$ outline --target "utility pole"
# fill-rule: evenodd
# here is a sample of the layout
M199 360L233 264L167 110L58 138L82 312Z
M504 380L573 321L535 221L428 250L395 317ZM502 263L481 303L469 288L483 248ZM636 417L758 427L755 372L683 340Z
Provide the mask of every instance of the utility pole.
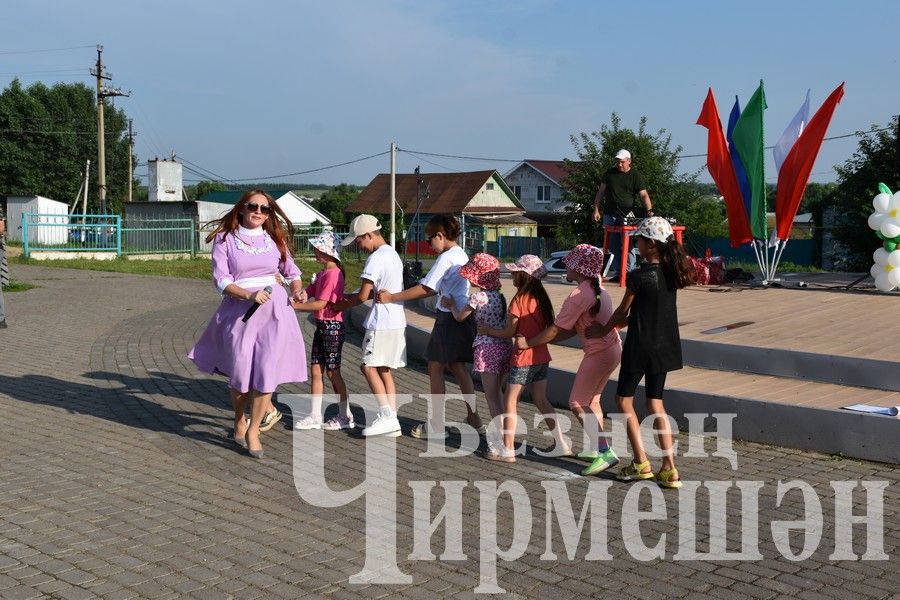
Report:
M112 81L112 75L104 70L102 59L103 45L97 44L97 61L95 67L90 73L96 77L97 97L98 149L98 181L100 205L100 214L106 214L106 187L104 109L104 101L105 97L130 96L130 92L124 92L117 88L105 86L104 81Z
M396 225L395 221L396 203L396 144L391 141L390 148L390 221L391 225L390 238L390 247L396 250Z
M132 202L133 196L133 155L134 143L133 120L129 118L128 121L128 138L129 142L128 161L128 183L127 202Z

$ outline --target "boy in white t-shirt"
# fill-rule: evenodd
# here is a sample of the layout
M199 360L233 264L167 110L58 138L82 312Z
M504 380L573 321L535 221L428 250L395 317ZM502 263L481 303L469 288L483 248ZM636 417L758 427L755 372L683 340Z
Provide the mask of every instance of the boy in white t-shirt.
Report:
M390 369L405 367L406 363L406 343L405 338L406 320L402 301L386 304L374 302L364 322L365 334L362 346L362 371L379 404L379 413L371 424L362 431L363 436L384 435L398 437L401 433L396 407L396 389ZM342 246L348 246L355 241L363 251L371 253L364 266L361 276L361 287L356 294L345 298L336 308L346 310L373 298L373 291L384 289L399 293L403 288L403 266L399 255L384 239L380 232L381 226L374 216L364 214L356 217L350 224L350 232L342 241Z

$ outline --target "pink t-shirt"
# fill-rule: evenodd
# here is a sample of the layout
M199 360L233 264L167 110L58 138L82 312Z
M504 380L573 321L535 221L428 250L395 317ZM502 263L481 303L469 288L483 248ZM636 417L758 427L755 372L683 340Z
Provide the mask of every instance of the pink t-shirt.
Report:
M314 318L320 320L328 320L343 321L343 313L334 311L331 305L343 299L344 291L344 276L340 269L336 267L323 269L317 274L315 282L306 288L309 300L324 300L330 304L326 307L313 313Z
M555 320L555 325L560 328L570 330L575 329L580 336L584 352L589 353L603 350L613 344L621 343L617 329L613 329L604 338L585 338L585 329L594 322L606 324L614 312L611 296L605 289L601 289L601 302L600 309L596 316L592 317L589 312L596 302L596 296L590 281L584 280L570 294L566 299Z

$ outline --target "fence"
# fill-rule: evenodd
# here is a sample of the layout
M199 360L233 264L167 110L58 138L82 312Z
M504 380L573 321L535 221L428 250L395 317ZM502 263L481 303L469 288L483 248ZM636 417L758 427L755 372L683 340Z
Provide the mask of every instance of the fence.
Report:
M114 252L119 256L122 251L121 217L117 215L72 214L68 215L52 214L24 213L22 218L23 254L27 259L33 250L68 252Z
M138 254L162 254L169 253L178 254L189 253L194 256L198 249L198 232L195 220L190 218L179 219L128 219L123 222L122 231L122 253L127 255Z

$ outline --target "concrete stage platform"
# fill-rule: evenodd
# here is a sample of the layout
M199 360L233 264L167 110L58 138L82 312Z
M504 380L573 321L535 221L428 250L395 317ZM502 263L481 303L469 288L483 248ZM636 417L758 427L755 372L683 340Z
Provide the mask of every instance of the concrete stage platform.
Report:
M839 289L851 281L829 276L828 281L806 273L807 287L801 288L786 278L785 288L736 286L694 286L679 292L679 322L686 368L668 375L666 406L682 427L686 425L685 413L736 413L732 435L737 439L811 450L885 462L900 463L900 418L852 412L840 408L854 403L889 407L900 406L900 296ZM577 338L551 347L550 393L553 404L566 407L572 379L583 356ZM407 307L409 357L421 358L434 320L427 301ZM549 277L546 287L556 309L573 288L554 275ZM615 376L601 396L605 412L615 412ZM509 301L515 292L510 280L503 280L503 291ZM618 304L625 290L609 285L614 302ZM354 322L368 310L363 305L354 311ZM643 388L636 396L643 399Z

